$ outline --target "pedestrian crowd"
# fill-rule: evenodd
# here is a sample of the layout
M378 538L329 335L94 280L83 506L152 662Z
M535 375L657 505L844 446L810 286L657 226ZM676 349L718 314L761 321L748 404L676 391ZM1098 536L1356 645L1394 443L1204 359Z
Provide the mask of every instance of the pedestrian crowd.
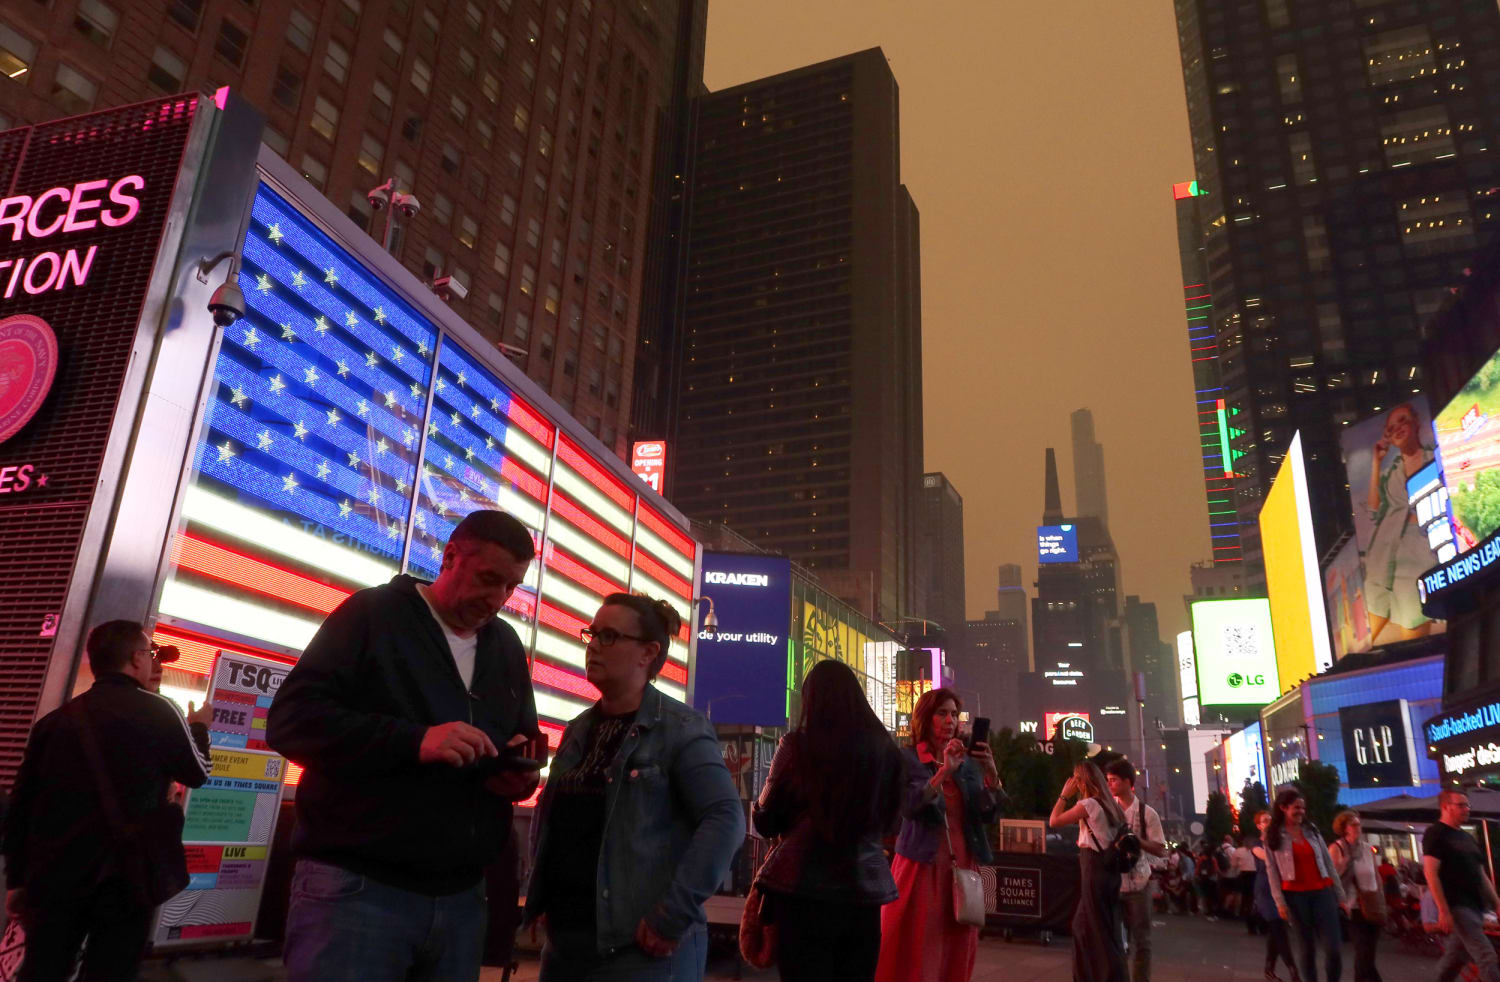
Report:
M547 785L537 792L550 747L538 719L525 648L500 614L536 557L530 532L509 514L479 510L455 526L434 583L404 575L353 595L328 616L282 683L266 718L266 744L304 768L297 795L283 957L290 982L461 982L478 978L495 914L522 906L512 821L515 802L533 801L523 922L544 929L541 982L695 982L704 976L708 940L705 908L745 842L746 814L710 721L653 686L684 624L670 603L625 593L608 594L581 633L583 670L599 697L558 736ZM978 867L993 862L988 831L1007 802L982 718L961 733L962 699L946 687L924 692L913 709L910 746L897 747L849 667L826 660L805 673L796 724L779 745L749 823L771 845L757 871L741 928L741 950L788 981L968 982L986 912ZM1376 948L1387 923L1447 936L1436 979L1450 982L1473 961L1480 982L1500 982L1484 918L1500 904L1467 824L1468 797L1444 791L1440 820L1425 833L1420 895L1404 895L1394 867L1377 863L1354 811L1340 813L1326 842L1292 788L1255 817L1256 836L1169 850L1160 816L1135 793L1136 767L1119 755L1079 761L1051 811L1051 826L1078 826L1080 894L1072 924L1074 982L1149 982L1154 909L1237 919L1267 938L1265 978L1310 982L1339 980L1345 932L1354 940L1354 982L1380 982ZM142 623L114 620L95 627L85 643L94 685L34 726L4 822L7 914L26 926L22 982L136 979L155 907L188 886L180 792L210 780L209 705L182 713L159 693L162 664L176 653L154 646Z

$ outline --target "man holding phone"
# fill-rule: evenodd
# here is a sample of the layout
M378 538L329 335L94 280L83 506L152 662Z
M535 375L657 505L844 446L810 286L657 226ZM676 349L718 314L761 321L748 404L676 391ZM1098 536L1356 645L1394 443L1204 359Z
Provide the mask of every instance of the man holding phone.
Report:
M283 954L291 982L393 978L439 982L473 982L479 976L486 924L483 873L509 835L513 802L527 798L539 782L540 735L525 653L517 634L496 616L525 578L536 551L529 531L516 518L494 510L465 516L448 538L438 579L430 585L400 574L388 584L355 593L328 617L283 683L268 713L267 744L305 769L298 791L293 849L297 857ZM516 905L512 896L489 898L496 904Z

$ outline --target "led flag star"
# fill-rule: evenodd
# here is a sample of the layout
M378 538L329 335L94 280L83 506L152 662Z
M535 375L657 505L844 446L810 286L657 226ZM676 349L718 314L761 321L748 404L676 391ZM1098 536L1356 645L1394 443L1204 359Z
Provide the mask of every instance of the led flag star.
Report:
M460 426L462 421L462 415L456 411L450 415L450 421L454 427Z
M387 537L390 539L396 539L400 537L401 531L398 525L393 520L387 528Z
M282 478L283 484L283 489L287 494L292 494L299 485L295 478L294 474L288 474Z
M420 511L417 511L414 517L414 524L417 529L421 531L426 531L425 515Z
M257 437L257 441L258 449L262 451L268 450L272 444L272 438L268 429L262 431Z
M337 374L341 377L348 377L350 370L345 360L339 360L336 365Z
M492 437L486 436L485 442L487 450L493 450L495 446L495 443Z
M286 383L279 373L270 380L269 385L270 391L273 395L278 394L286 388Z
M379 490L377 486L372 485L366 494L366 496L370 504L374 506L378 504L379 496Z
M368 416L370 409L367 399L360 399L357 404L357 415L362 418Z
M386 408L393 408L396 404L396 397L394 389L384 393L385 405Z
M430 349L425 339L419 341L417 349L419 356L424 357L427 355Z
M352 512L352 508L347 499L340 502L339 507L340 517L343 518L347 517Z
M465 447L465 461L472 461L474 457L475 452L472 447Z
M303 421L298 421L294 423L294 437L300 440L305 440L305 437L308 431L305 426Z
M404 350L398 346L393 346L393 358L397 363L401 362L405 355Z
M281 323L282 332L281 339L285 341L297 341L295 331L289 323Z
M367 368L376 368L379 360L377 355L372 351L367 351L365 358Z
M330 266L325 271L324 281L327 285L336 286L338 282L338 278L334 267Z
M419 383L413 382L410 387L410 391L414 399L421 399L423 394Z
M301 270L295 270L291 282L295 289L302 290L308 282L307 278Z
M435 510L439 516L446 516L448 509L446 504L440 500L435 503ZM435 547L434 551L437 551Z
M347 454L348 460L348 466L352 468L357 468L361 461L357 453L352 451Z
M386 323L386 316L381 306L376 306L373 311L374 317L377 323L382 324Z
M395 486L398 494L405 494L409 486L405 479L397 478ZM420 511L418 514L418 520L420 524Z
M227 462L235 456L235 451L230 441L226 440L224 444L220 445L215 448L218 453L218 462L221 463Z
M456 383L461 387L465 386L466 382L466 375L461 369L456 376Z
M240 387L234 387L231 392L230 402L238 408L243 408L243 404L247 401L247 397Z
M435 559L440 559L442 556L443 550L441 546L434 542L430 547L430 551Z
M328 410L326 414L328 425L332 426L338 424L342 418L336 408Z
M429 420L427 431L429 436L436 436L438 433L438 424L434 421Z
M356 327L359 323L358 317L352 310L346 311L345 320L346 326L351 328Z
M268 274L261 273L257 278L257 282L256 289L262 292L270 292L273 288L273 284Z
M499 412L499 401L497 397L493 397L490 402L491 410L495 412Z
M256 329L254 327L244 331L244 346L252 350L263 340L259 337Z
M435 383L436 390L441 393L446 390L447 384L445 380L440 377L438 377Z
M481 410L479 406L476 404L471 407L470 413L470 417L476 420L479 418Z
M326 334L332 327L331 323L324 316L320 315L315 319L315 327L318 334Z
M323 459L317 466L316 470L318 481L326 480L331 472L331 467L327 461Z
M304 371L304 383L312 387L318 381L320 377L313 366L307 366Z
M469 495L467 489L460 488L460 502L467 503L471 500Z
M449 455L445 455L444 464L445 469L451 473L454 467L454 459Z
M411 427L407 427L403 434L403 445L409 450L417 435Z
M272 243L279 246L284 236L279 227L279 223L273 223L269 228L267 236Z
M383 437L381 437L376 444L376 451L377 455L382 455L389 451L389 442Z

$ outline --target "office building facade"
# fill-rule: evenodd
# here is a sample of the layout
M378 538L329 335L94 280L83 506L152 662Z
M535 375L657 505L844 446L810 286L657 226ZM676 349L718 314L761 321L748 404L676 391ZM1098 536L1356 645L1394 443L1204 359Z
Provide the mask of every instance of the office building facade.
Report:
M880 621L913 614L915 523L922 462L920 306L917 211L899 176L898 88L882 51L873 49L706 95L697 103L695 159L689 208L674 501L695 518L729 524L763 547L782 552L813 571L837 594Z
M966 619L963 523L963 498L943 473L923 474L919 503L916 586L913 613L917 616L936 621L954 637L960 635Z
M368 232L381 239L391 212L373 213L366 193L389 178L418 197L421 213L392 230L392 252L427 280L448 275L450 306L511 356L564 407L618 454L628 450L636 348L656 335L637 336L642 310L655 311L672 257L661 250L672 184L669 149L679 143L686 97L700 90L706 0L656 0L625 6L582 0L458 0L439 6L400 0L56 0L6 5L0 16L0 129L197 88L232 87L266 118L265 141Z
M1233 498L1252 589L1263 585L1257 512L1295 432L1302 432L1319 550L1332 546L1350 520L1338 438L1344 425L1400 403L1422 389L1421 324L1435 311L1495 219L1500 160L1491 151L1500 136L1500 9L1485 0L1440 0L1403 4L1325 0L1231 3L1226 0L1175 0L1194 160L1196 229L1183 248L1202 249L1206 272L1192 299L1195 352L1216 359L1221 393L1198 392L1200 413L1210 397L1224 399Z
M1074 474L1074 485L1077 513L1081 517L1097 518L1103 526L1108 527L1108 500L1103 446L1095 439L1094 421L1091 411L1085 408L1073 412L1070 418Z

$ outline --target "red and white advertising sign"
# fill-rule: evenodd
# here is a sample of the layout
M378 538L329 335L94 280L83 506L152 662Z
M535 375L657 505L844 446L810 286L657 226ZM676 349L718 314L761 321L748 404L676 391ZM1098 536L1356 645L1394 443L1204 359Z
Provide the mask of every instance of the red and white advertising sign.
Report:
M1062 719L1070 717L1078 717L1085 720L1090 720L1090 713L1081 711L1068 711L1064 712L1044 712L1043 728L1044 738L1048 740L1054 739L1057 725Z
M632 470L637 475L657 493L661 493L666 459L666 441L638 441L633 444L631 463Z

